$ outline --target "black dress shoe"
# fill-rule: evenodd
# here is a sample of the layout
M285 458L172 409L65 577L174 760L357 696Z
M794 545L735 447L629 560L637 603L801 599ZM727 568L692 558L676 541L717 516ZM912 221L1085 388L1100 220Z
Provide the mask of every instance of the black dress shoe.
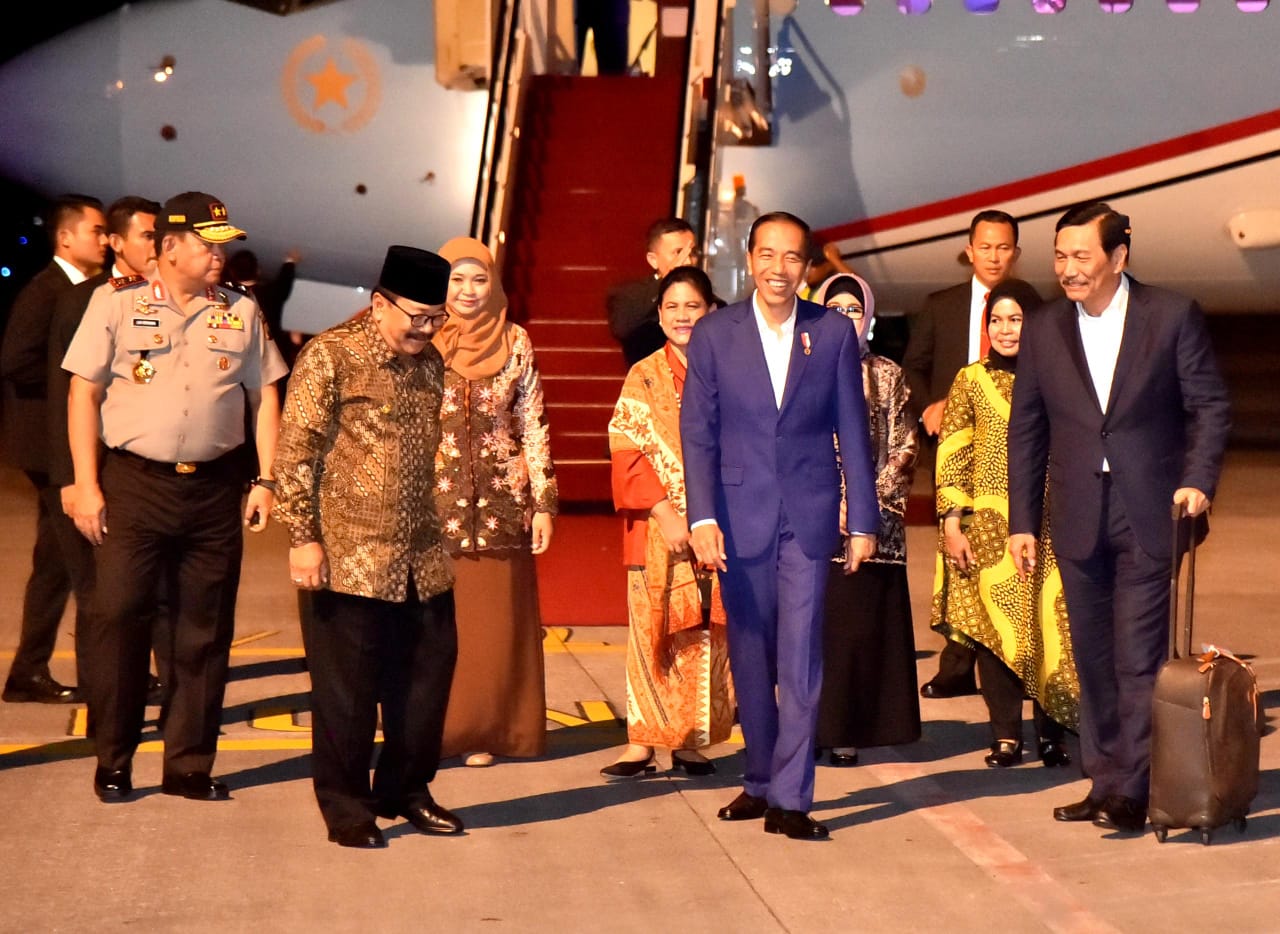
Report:
M833 749L830 753L829 758L830 765L838 767L851 767L858 765L858 756L856 751L851 754L837 752Z
M704 759L692 758L681 755L682 750L673 750L671 754L672 760L672 770L683 770L688 776L705 776L715 774L716 768L713 762Z
M717 813L718 819L729 821L754 820L763 817L769 806L765 798L753 796L743 791L729 804L721 808Z
M936 676L919 688L921 696L930 699L941 699L978 693L976 683L972 678L955 681L945 681Z
M643 774L653 773L657 769L652 748L646 759L637 761L618 761L601 769L600 774L607 779L622 779L633 778Z
M764 816L764 828L766 833L783 834L792 839L814 840L825 839L829 836L828 827L814 820L806 812L769 807Z
M1055 807L1053 811L1053 816L1056 821L1066 822L1091 821L1096 817L1102 802L1089 796L1082 800L1068 805Z
M115 770L97 767L95 771L93 783L94 791L98 798L105 803L112 803L123 802L129 798L133 790L130 771L126 769Z
M189 772L178 775L165 775L162 780L162 792L167 795L180 796L188 799L212 801L229 799L228 787L222 782L213 778L206 772Z
M1020 763L1022 758L1023 748L1021 743L1008 740L998 740L992 744L990 752L984 758L986 765L993 768L1006 768L1014 766Z
M1094 826L1125 833L1142 833L1145 827L1147 818L1146 807L1134 799L1123 796L1108 796L1100 806L1093 820Z
M1070 765L1073 761L1062 741L1040 741L1038 747L1038 753L1044 767L1064 767Z
M329 829L328 840L344 847L373 849L386 847L386 842L380 830L373 821L363 823L342 828Z
M451 812L429 799L427 801L407 806L399 813L420 832L432 834L457 834L462 832L464 828L463 821Z
M147 706L160 706L164 703L165 697L165 686L154 674L149 677L146 699Z
M77 703L80 699L77 689L73 686L62 685L45 672L16 680L11 678L7 681L0 697L6 702L20 703L29 702L52 704L62 704Z

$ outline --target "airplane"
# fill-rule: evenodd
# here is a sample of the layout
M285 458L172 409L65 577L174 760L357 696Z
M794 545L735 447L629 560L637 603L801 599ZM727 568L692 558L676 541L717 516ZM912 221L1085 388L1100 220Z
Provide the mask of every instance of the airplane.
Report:
M1280 30L1266 0L1205 4L1184 0L937 0L781 0L697 5L728 9L732 77L748 79L773 102L769 145L717 145L711 191L736 173L745 176L749 198L764 209L784 208L803 217L876 285L882 311L915 309L927 292L956 281L968 217L984 207L1001 206L1023 220L1021 275L1051 287L1052 222L1067 206L1085 198L1104 197L1135 219L1134 269L1154 281L1195 294L1210 311L1274 311L1280 270L1280 102L1265 76ZM149 192L160 198L194 186L225 198L266 266L295 247L306 257L302 278L352 287L371 281L385 243L439 243L471 226L487 104L484 87L456 90L437 81L437 28L444 6L467 18L487 4L359 0L293 4L299 12L284 17L229 0L169 0L131 4L47 42L0 66L0 94L8 102L0 172L40 191ZM481 31L494 21L476 14Z
M585 284L566 301L574 310L536 333L552 421L573 437L559 445L565 461L593 470L592 497L608 499L600 439L624 368L603 326L603 293L609 275L646 272L637 242L649 220L666 212L688 216L710 249L716 233L716 192L739 174L752 204L799 214L874 285L882 324L918 309L927 293L968 277L962 258L969 218L981 208L1002 207L1022 220L1020 275L1052 295L1052 223L1071 204L1103 197L1134 220L1132 269L1138 277L1194 295L1210 313L1275 312L1280 285L1280 105L1268 74L1280 28L1269 0L1206 4L1188 0L695 0L636 1L632 21L633 70L658 75L679 61L671 104L680 152L631 229L608 213L574 231L581 185L546 213L536 238L569 240L578 257L555 271ZM532 73L577 73L571 3L527 0L516 16L512 0L158 0L128 4L0 64L7 130L0 138L0 174L50 196L66 190L165 197L194 187L222 197L267 271L291 249L304 256L285 326L312 334L362 307L389 243L432 246L470 230L502 253L515 195L496 174L517 163L543 117L517 93ZM516 319L538 273L527 253L512 250L504 274ZM636 200L630 169L594 185L607 206ZM566 142L590 138L595 117L584 112ZM570 170L594 178L602 156L586 154ZM623 88L645 86L639 78L596 78ZM576 383L556 369L586 368ZM651 116L622 108L623 122ZM641 162L653 141L636 139Z

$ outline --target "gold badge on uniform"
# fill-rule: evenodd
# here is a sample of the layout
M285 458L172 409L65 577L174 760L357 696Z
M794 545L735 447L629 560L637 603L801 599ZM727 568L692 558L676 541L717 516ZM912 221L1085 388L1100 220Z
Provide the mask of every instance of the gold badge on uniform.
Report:
M149 384L155 376L156 371L154 366L145 358L138 361L134 366L132 370L133 377L136 383L143 384Z
M156 309L148 300L145 295L138 295L135 300L135 313L150 315L155 313Z
M223 356L218 359L217 365L219 369L224 371L229 368L229 361L227 357Z

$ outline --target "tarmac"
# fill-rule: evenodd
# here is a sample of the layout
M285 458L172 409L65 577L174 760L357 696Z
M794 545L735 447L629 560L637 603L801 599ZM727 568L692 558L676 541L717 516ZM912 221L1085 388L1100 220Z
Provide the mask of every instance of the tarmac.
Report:
M233 790L229 802L194 802L159 794L161 751L152 727L134 762L135 798L126 804L104 805L91 793L93 754L83 735L84 707L0 703L0 931L258 932L626 932L651 930L757 932L1146 932L1151 930L1259 932L1280 931L1280 742L1270 727L1263 739L1261 786L1244 834L1225 826L1206 847L1194 831L1172 831L1166 843L1051 820L1052 807L1082 798L1087 787L1076 768L1044 769L1034 757L1010 770L987 769L982 760L989 738L980 697L922 701L924 737L913 745L862 750L856 768L818 767L814 814L832 828L826 842L801 842L762 833L760 822L721 823L715 811L737 793L742 770L741 739L711 749L718 773L702 779L668 771L665 751L653 777L609 784L597 774L625 741L624 630L620 627L548 627L545 640L549 747L546 757L473 770L448 759L431 790L468 825L460 837L425 837L402 822L383 822L390 846L382 851L349 851L328 842L310 787L308 689L283 532L274 527L248 539L217 773ZM1266 707L1280 704L1280 534L1280 451L1231 450L1215 507L1210 538L1198 554L1197 637L1250 657ZM0 469L0 665L6 668L15 645L34 528L34 498L22 474ZM933 675L941 639L927 628L935 539L930 527L909 528L909 550L920 680ZM55 678L74 681L70 612L52 665Z

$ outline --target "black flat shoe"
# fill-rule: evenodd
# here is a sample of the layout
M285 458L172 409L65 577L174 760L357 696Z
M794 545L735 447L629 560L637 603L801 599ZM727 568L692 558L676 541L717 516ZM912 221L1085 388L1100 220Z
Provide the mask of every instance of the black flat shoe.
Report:
M432 800L428 800L422 803L408 806L400 811L399 816L403 817L420 832L432 834L459 834L465 829L461 819Z
M189 772L178 775L165 775L162 780L162 790L164 794L183 797L192 800L214 801L229 799L229 788L222 782L213 778L206 772Z
M978 693L976 683L972 678L950 681L942 680L936 676L919 688L921 696L930 699L941 699L974 694Z
M993 768L1006 768L1014 766L1021 762L1023 751L1022 743L1008 740L998 740L992 744L990 753L984 757L986 765Z
M751 820L758 819L764 816L769 807L766 799L748 794L744 791L737 796L731 803L721 808L717 813L718 819L729 821Z
M1145 827L1147 818L1146 807L1134 799L1123 796L1108 796L1099 807L1092 823L1098 827L1124 833L1142 833Z
M387 847L385 840L377 825L371 821L347 827L330 829L328 833L328 840L344 847L371 849Z
M1038 753L1044 767L1064 767L1070 765L1073 761L1062 741L1040 741L1038 747Z
M126 769L114 770L98 767L95 771L93 782L94 792L103 803L116 803L126 801L131 795L133 790L130 771Z
M1053 816L1056 821L1066 822L1093 821L1097 815L1102 802L1093 798L1087 797L1083 800L1068 805L1055 807L1053 811Z
M826 839L829 835L828 827L814 820L806 812L770 807L764 814L764 829L766 833L777 834L784 834L791 839L812 840Z
M858 765L858 755L856 751L851 754L837 752L833 749L829 755L829 764L836 767L851 767Z
M601 769L600 774L607 779L622 779L633 778L641 775L655 772L657 767L654 763L654 754L652 749L645 760L635 761L618 761Z
M5 702L20 703L71 704L79 702L80 698L76 687L61 684L47 674L43 673L16 680L11 678L6 682L0 698Z
M683 770L688 776L705 776L715 774L716 768L713 762L702 759L688 758L679 754L683 750L673 750L671 754L672 762L672 770Z

